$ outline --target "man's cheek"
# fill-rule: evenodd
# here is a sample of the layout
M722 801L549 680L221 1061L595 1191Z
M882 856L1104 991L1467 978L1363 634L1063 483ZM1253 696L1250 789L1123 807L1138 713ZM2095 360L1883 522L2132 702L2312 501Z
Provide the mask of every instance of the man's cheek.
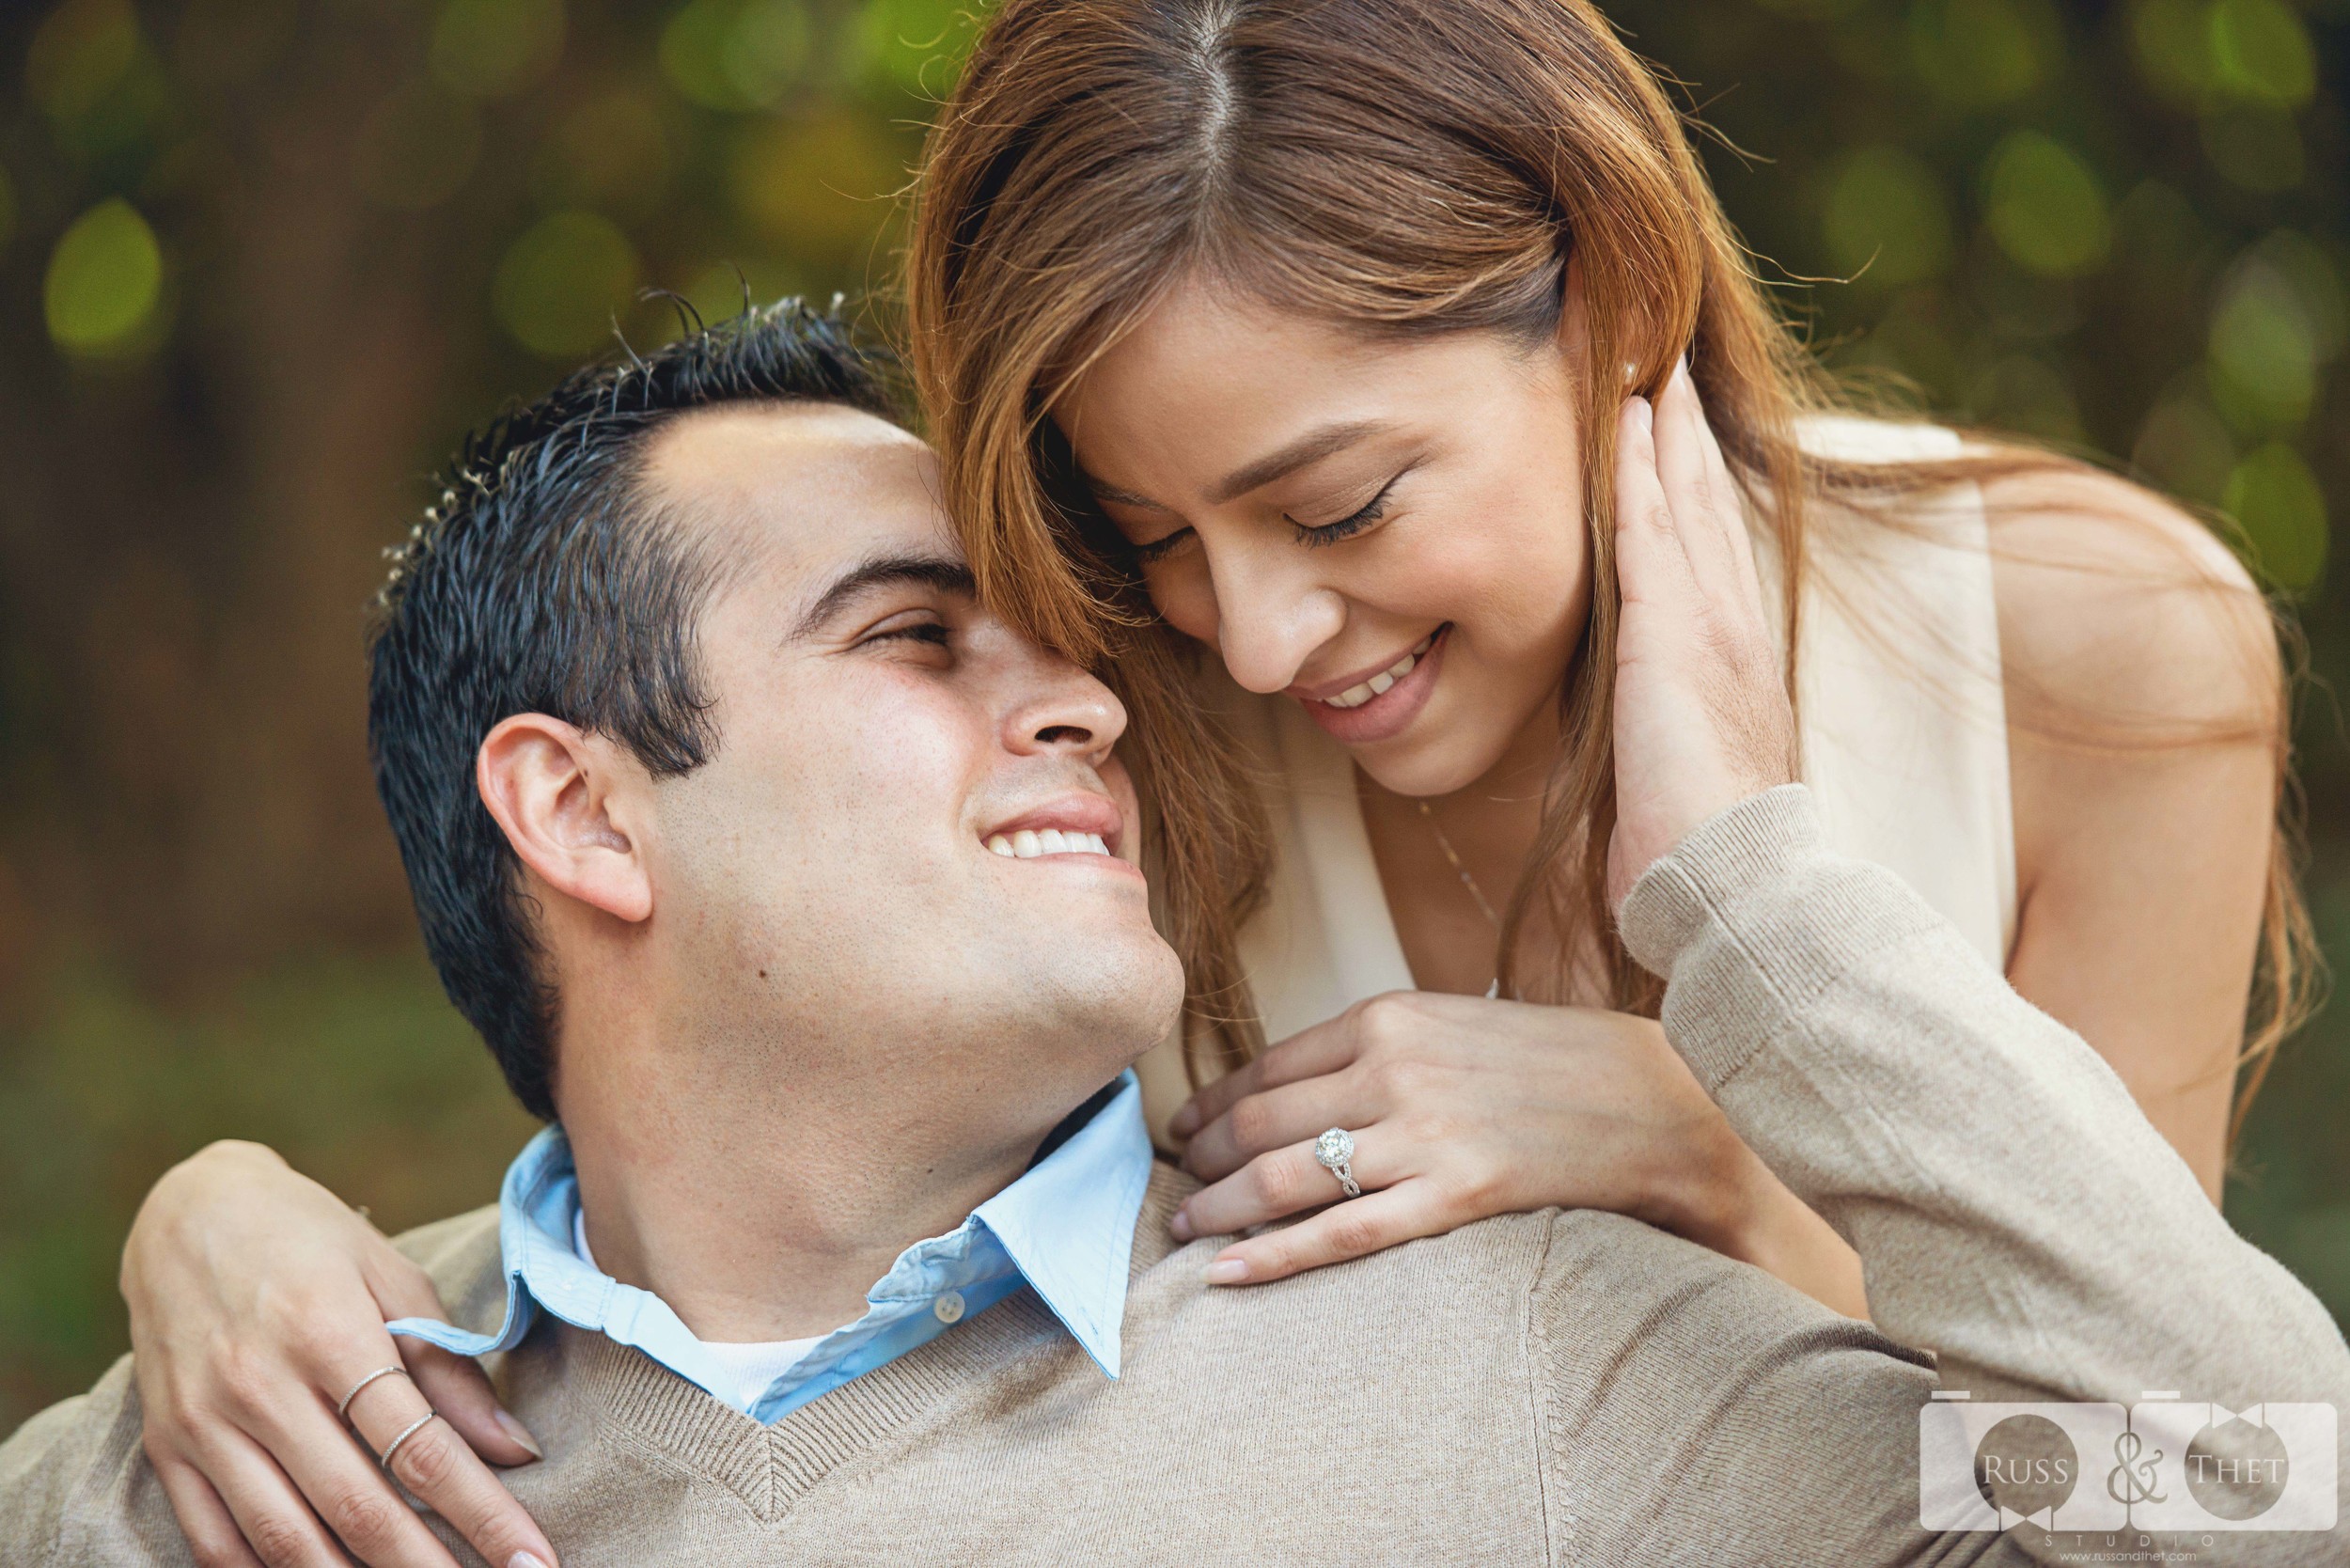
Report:
M1120 756L1114 754L1102 764L1100 776L1118 806L1122 824L1120 839L1119 857L1137 867L1141 866L1141 818L1137 792L1133 783L1131 775Z
M955 822L962 807L972 751L965 738L931 724L875 722L872 715L864 715L844 737L840 749L841 776L855 808L906 821Z

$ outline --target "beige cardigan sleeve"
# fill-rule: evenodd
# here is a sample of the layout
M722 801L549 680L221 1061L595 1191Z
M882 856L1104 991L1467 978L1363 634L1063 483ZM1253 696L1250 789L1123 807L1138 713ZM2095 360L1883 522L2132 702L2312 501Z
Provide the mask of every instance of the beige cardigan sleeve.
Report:
M87 1394L70 1398L31 1418L0 1447L0 1565L40 1564L44 1568L178 1568L195 1563L151 1466L142 1458L140 1412L129 1356L125 1355Z
M2325 1308L2279 1263L2237 1236L2105 1062L2077 1036L2022 999L1950 925L1888 870L1827 850L1808 792L1789 785L1747 801L1707 823L1639 881L1622 912L1623 937L1634 956L1669 981L1661 1017L1666 1033L1748 1145L1859 1251L1874 1318L1886 1336L1936 1356L1941 1387L1981 1400L2134 1403L2154 1389L2237 1410L2271 1402L2310 1402L2350 1410L2350 1350ZM2058 1553L2031 1529L1936 1536L1917 1529L1916 1428L1893 1444L1884 1417L1903 1404L1904 1373L1889 1360L1840 1354L1775 1356L1748 1383L1747 1402L1790 1431L1816 1435L1815 1477L1794 1462L1760 1467L1769 1498L1879 1520L1837 1560L1950 1560ZM2280 1562L2350 1560L2350 1530L2218 1534L2196 1560ZM1877 1441L1837 1444L1818 1404L1874 1412ZM1730 1466L1705 1508L1738 1510L1738 1466ZM2084 1484L2103 1487L2111 1461L2091 1454ZM1693 1540L1687 1520L1642 1534ZM1895 1501L1913 1529L1888 1531ZM2342 1466L2338 1451L2297 1462Z

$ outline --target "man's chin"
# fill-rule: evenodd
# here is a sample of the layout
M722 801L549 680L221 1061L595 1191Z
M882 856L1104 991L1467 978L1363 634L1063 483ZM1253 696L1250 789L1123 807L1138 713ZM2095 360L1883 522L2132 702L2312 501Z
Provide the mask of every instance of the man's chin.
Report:
M1152 930L1124 933L1104 932L1099 926L1041 942L1003 973L1035 976L1024 998L1035 1014L1034 1026L1044 1034L1064 1039L1114 1072L1130 1064L1166 1037L1180 1016L1183 996L1183 973L1174 951Z

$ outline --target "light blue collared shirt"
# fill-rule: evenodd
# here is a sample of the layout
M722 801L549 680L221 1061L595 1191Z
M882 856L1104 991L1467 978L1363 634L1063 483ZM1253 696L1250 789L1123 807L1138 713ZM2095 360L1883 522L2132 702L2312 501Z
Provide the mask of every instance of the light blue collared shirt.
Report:
M1153 1160L1136 1075L1128 1072L1108 1104L954 1231L908 1247L867 1295L869 1309L860 1319L822 1338L751 1404L747 1414L767 1423L918 1346L1027 1284L1109 1378L1117 1377L1132 1241ZM503 1325L494 1334L471 1333L426 1317L398 1320L388 1328L468 1356L510 1349L525 1338L537 1309L639 1351L730 1404L740 1396L723 1364L656 1294L620 1283L582 1260L572 1240L580 1197L570 1145L558 1125L536 1135L508 1168L500 1196L500 1241L508 1293Z

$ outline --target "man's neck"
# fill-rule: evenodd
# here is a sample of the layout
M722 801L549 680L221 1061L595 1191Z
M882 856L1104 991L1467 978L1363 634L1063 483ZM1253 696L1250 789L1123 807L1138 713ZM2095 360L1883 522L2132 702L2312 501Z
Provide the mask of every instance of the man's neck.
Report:
M709 1053L632 1051L619 1057L588 1056L622 1069L601 1074L566 1069L561 1097L564 1126L574 1154L592 1252L605 1273L661 1296L697 1338L716 1341L760 1341L821 1335L862 1316L868 1291L913 1243L948 1231L1019 1176L1053 1123L977 1132L953 1111L970 1100L948 1090L908 1105L866 1084L822 1094L771 1062L714 1071Z

